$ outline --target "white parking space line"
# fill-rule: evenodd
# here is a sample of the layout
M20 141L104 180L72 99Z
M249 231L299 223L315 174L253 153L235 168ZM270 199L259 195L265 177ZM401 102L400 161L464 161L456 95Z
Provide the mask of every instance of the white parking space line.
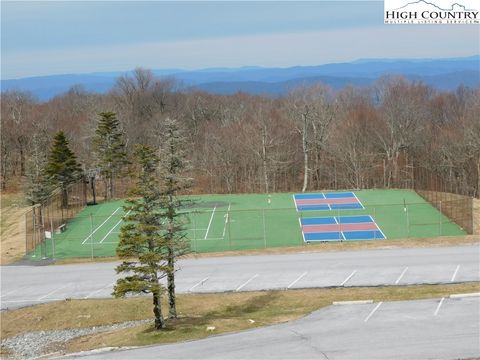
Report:
M206 240L208 236L209 231L214 215L214 214L216 210L216 206L215 206L212 212L207 229L204 239Z
M377 310L382 304L384 302L379 302L366 318L365 317L364 322L368 322L368 321L371 317Z
M110 283L103 287L90 293L82 299L87 299L91 297L97 293L98 293L108 288L113 286L116 283L114 282L115 283Z
M437 316L441 306L442 306L443 303L445 299L444 296L440 301L434 313L434 316Z
M203 279L199 282L194 285L188 290L189 292L193 291L193 288L194 290L197 286L202 285L210 278L208 277L207 277Z
M344 286L355 274L357 271L358 270L354 270L340 285L340 286Z
M395 282L395 284L398 284L407 271L408 269L408 267L406 267L402 272Z
M287 286L287 289L291 288L291 287L306 275L307 275L308 272L307 271L302 274L300 276Z
M451 281L452 282L454 282L456 276L459 270L460 266L461 265L457 265L457 266L452 276Z
M24 289L27 287L19 287L21 288L14 289L0 295L0 298L4 298L2 297L7 296L14 293Z
M44 299L55 293L60 290L69 286L70 286L70 284L66 284L68 285L65 285L54 290L50 292L45 295L38 298L37 297L37 301L43 300Z
M241 290L242 288L248 284L257 277L260 275L256 274L253 276L245 282L238 287L237 287L235 291L237 292Z

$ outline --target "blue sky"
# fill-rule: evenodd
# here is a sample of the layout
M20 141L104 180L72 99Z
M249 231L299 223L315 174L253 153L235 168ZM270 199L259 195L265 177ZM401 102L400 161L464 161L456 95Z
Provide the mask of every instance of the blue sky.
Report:
M479 27L470 25L434 26L383 25L383 1L255 2L251 1L237 2L232 1L214 2L163 2L159 1L141 2L115 1L104 2L90 1L73 2L61 1L47 2L1 1L1 35L2 79L54 74L114 71L124 71L139 66L150 68L177 68L194 69L212 67L316 65L333 62L349 61L361 58L422 58L467 56L479 53Z

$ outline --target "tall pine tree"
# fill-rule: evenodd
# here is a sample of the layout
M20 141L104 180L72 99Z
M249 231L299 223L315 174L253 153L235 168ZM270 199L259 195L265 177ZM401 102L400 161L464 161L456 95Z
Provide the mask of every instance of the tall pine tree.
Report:
M125 146L124 135L120 127L120 124L114 112L101 112L93 143L96 157L96 164L100 170L100 173L105 181L106 198L110 199L114 198L114 179L120 175L122 170L127 163L127 158Z
M186 232L185 225L187 221L185 212L178 211L192 201L180 196L178 196L192 186L192 180L186 176L189 166L185 147L186 145L186 140L176 120L167 118L163 125L160 140L161 144L160 149L161 187L162 201L161 206L163 210L162 214L165 220L165 227L164 236L167 243L167 285L169 305L169 318L177 318L175 287L175 263L178 257L184 254L190 250L189 242L186 239Z
M50 178L46 173L46 167L48 159L47 156L48 152L45 139L47 137L45 133L34 132L32 139L32 143L31 154L26 163L26 174L25 195L30 204L33 205L43 203L51 194L54 189L50 180Z
M70 150L68 141L63 131L60 131L55 134L53 142L45 169L46 175L50 177L54 186L59 186L62 190L62 204L64 208L68 207L68 186L81 178L82 172L81 165L77 162L75 154Z
M121 227L120 239L117 249L117 255L126 260L116 268L117 273L126 273L125 277L117 280L114 290L113 295L117 297L122 297L129 293L151 293L153 297L153 310L155 318L155 329L161 329L165 327L161 306L161 295L164 290L159 281L165 274L167 269L166 242L163 232L163 219L161 211L161 195L159 183L158 170L159 159L154 149L144 145L136 145L134 153L135 162L139 165L136 185L130 192L131 198L127 200L127 204L124 208L127 214L124 218L126 224Z

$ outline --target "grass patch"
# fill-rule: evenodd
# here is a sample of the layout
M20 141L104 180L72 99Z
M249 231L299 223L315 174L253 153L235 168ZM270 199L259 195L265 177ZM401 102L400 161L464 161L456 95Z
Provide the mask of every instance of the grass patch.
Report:
M153 326L152 307L150 297L139 297L123 299L95 299L62 301L15 310L1 312L2 338L14 336L28 331L53 330L72 328L80 328L119 323L132 320L152 319L152 324L145 324L126 329L90 335L75 339L66 344L64 348L67 352L73 352L109 346L137 346L162 343L169 343L204 338L210 335L243 330L297 319L323 307L330 305L334 301L372 299L376 301L387 301L438 298L454 293L467 293L480 291L480 282L459 284L383 287L317 289L232 293L202 294L178 294L179 320L167 320L168 328L164 331L154 331ZM215 326L214 332L206 330L207 326Z

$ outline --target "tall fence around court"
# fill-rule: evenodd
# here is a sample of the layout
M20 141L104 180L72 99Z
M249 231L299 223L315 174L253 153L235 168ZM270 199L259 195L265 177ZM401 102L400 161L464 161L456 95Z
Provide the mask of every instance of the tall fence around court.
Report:
M297 212L296 208L230 209L228 202L211 209L190 209L185 213L184 220L185 234L191 250L196 253L249 250L275 247L310 246L304 240L301 224L302 218L321 217L336 217L340 231L350 231L348 221L342 230L342 217L368 215L378 226L388 240L432 237L450 235L465 235L464 231L454 222L427 202L422 201L417 203L385 204L363 204L365 208L353 210L311 211ZM64 258L89 258L115 256L116 249L125 213L119 202L111 202L82 212L69 224L64 232L54 234L35 250L35 257ZM442 202L444 209L454 208L456 200ZM61 224L61 218L51 221L56 224ZM378 240L383 237L369 239ZM311 240L310 244L317 242Z
M63 194L61 189L57 189L44 203L35 205L25 213L25 225L26 233L25 246L27 254L35 250L40 248L40 256L46 257L47 255L45 239L51 237L56 233L63 232L66 228L66 222L74 217L86 206L87 200L85 183L82 181L71 185L67 189L67 193L68 203L66 207L63 201Z
M457 183L447 181L438 175L427 169L418 167L414 168L414 189L418 194L453 221L465 230L469 234L474 234L474 218L473 199L464 188L459 187Z

